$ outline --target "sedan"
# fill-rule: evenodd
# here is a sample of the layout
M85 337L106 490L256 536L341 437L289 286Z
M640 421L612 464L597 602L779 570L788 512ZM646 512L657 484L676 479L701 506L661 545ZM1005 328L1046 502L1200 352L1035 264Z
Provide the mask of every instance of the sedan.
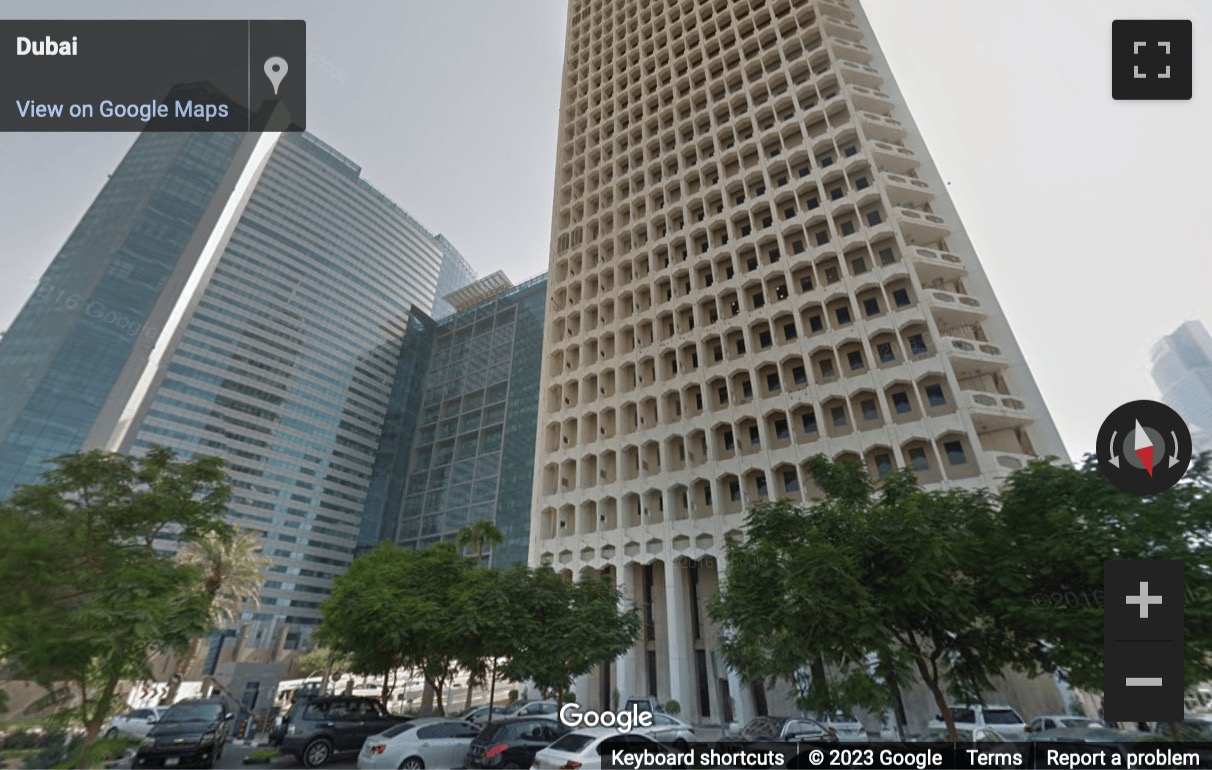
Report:
M506 716L506 708L501 706L489 706L485 705L468 709L458 715L456 718L465 721L471 722L478 725L483 725L488 723L490 709L494 721Z
M688 744L695 741L695 732L693 726L666 713L651 712L652 724L647 727L633 727L633 732L645 735L664 744L671 744L678 750L684 750Z
M1086 717L1066 715L1045 715L1034 718L1025 730L1029 733L1039 733L1050 730L1072 728L1099 728L1105 726L1097 720Z
M531 769L544 770L560 770L564 768L577 768L581 770L600 770L604 767L602 755L608 751L623 749L638 751L645 750L656 753L668 753L668 749L645 735L634 733L619 733L615 728L587 728L568 733L558 739L548 747L537 752Z
M136 709L124 714L113 716L102 732L105 736L111 738L120 735L127 735L142 738L146 737L153 726L168 709L168 707L157 707L153 708Z
M392 770L421 770L425 768L462 768L471 742L480 733L480 728L466 721L443 718L421 718L397 725L366 739L357 759L357 768Z

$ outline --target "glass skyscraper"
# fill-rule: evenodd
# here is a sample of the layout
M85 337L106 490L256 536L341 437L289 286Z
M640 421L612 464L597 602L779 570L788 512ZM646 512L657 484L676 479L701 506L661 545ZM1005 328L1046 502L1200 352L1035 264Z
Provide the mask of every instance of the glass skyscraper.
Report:
M264 553L272 560L259 609L244 616L247 644L295 646L319 620L318 604L354 555L369 482L412 308L432 311L440 284L456 287L475 279L467 263L445 239L434 235L362 179L357 165L310 135L145 134L141 136L58 258L0 348L0 371L24 375L31 395L5 412L1 461L7 486L36 480L40 460L93 445L141 454L152 444L168 445L184 455L211 454L226 458L232 484L231 521L264 534ZM79 295L74 310L57 297Z
M1200 321L1188 321L1158 342L1152 350L1152 377L1162 393L1162 401L1176 410L1191 429L1194 451L1212 451L1212 337Z
M531 493L546 287L545 274L512 287L501 273L496 273L445 296L455 313L438 322L414 312L404 346L391 413L386 423L363 525L363 548L385 539L406 547L424 548L438 542L453 540L459 529L476 520L492 520L506 537L500 546L485 549L487 563L497 567L527 562Z
M56 256L0 343L0 498L7 497L18 484L35 482L51 458L80 449L94 431L108 435L114 424L114 404L127 401L134 386L132 375L146 368L183 284L203 257L203 235L215 230L225 202L234 194L241 167L247 165L258 137L233 134L146 133L136 141Z

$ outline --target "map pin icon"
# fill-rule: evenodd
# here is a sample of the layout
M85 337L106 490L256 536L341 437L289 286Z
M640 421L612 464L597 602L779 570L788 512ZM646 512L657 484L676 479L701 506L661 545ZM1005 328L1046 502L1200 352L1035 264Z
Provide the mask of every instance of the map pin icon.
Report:
M275 97L278 93L279 87L281 82L284 78L288 71L288 67L287 63L283 58L275 56L267 59L264 65L264 70L274 89Z

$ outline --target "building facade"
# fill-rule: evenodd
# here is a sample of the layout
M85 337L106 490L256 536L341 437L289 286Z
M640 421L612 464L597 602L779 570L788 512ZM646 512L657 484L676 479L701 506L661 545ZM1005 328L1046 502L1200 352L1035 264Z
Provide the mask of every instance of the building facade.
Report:
M1188 321L1160 340L1152 350L1152 377L1161 392L1162 401L1179 413L1191 430L1194 452L1212 451L1212 337L1200 321Z
M0 341L0 499L8 496L18 485L37 482L49 459L81 449L92 434L111 434L117 425L117 412L132 397L140 373L150 366L156 345L189 278L205 261L206 236L218 227L227 201L242 196L251 181L241 173L248 167L254 172L267 153L263 145L253 157L258 137L233 134L146 133L135 142L49 266L32 295Z
M439 284L463 285L475 276L451 244L432 234L363 179L358 166L309 134L142 134L43 281L117 286L110 294L69 288L83 297L74 317L54 309L55 297L39 288L3 343L36 349L41 337L29 333L22 319L49 317L42 325L69 341L45 369L37 388L88 403L92 410L34 411L44 397L36 387L14 424L36 423L64 437L47 448L52 455L95 446L140 454L153 444L167 445L185 456L208 454L226 458L233 491L228 520L263 534L269 565L259 607L244 612L240 642L250 647L294 648L319 621L318 604L355 554L369 484L412 307L433 310ZM98 335L116 338L134 327L126 348L108 344L94 356L77 351ZM99 302L130 321L121 325L88 310ZM3 356L0 371L22 366L32 373L37 362ZM117 248L103 227L129 229ZM118 306L110 297L126 292L143 303ZM28 434L13 428L6 440L16 446ZM190 218L161 210L179 204ZM145 156L157 163L142 175Z
M531 538L531 561L573 575L588 571L611 575L645 619L640 643L616 662L577 683L579 701L608 708L614 696L645 694L677 699L690 719L709 721L791 711L784 693L743 686L721 659L705 604L726 573L722 544L742 535L745 507L770 498L804 499L818 493L805 461L817 454L860 460L874 476L909 466L926 485L992 486L1036 456L1066 457L1063 444L859 4L853 0L597 0L570 0L561 105Z
M368 548L384 540L415 549L454 539L460 529L476 520L492 520L504 535L504 543L484 550L485 564L504 567L527 562L531 516L530 507L546 287L545 275L513 287L499 271L444 297L454 313L437 322L415 311L404 345L395 404L386 424L364 522L381 522L380 530L364 542Z

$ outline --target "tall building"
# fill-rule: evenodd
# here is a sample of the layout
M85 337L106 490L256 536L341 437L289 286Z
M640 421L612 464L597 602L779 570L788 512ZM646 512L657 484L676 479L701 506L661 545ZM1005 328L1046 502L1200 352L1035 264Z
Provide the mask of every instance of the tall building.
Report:
M767 498L803 499L819 493L805 464L815 454L860 460L874 476L909 466L926 485L992 486L1037 456L1066 456L1058 433L860 6L853 0L570 0L561 102L530 559L572 575L588 570L612 575L645 619L640 643L616 662L585 678L576 688L580 702L608 706L614 693L676 698L691 719L735 719L793 708L779 691L745 687L723 663L705 605L725 573L724 539L742 536L745 508Z
M1191 430L1195 451L1212 451L1212 337L1200 321L1188 321L1160 340L1152 349L1152 376L1162 395L1162 401L1179 413Z
M411 317L393 401L384 430L364 521L363 549L387 539L405 547L424 548L441 541L452 541L460 529L476 520L492 520L505 536L501 545L484 549L486 564L505 567L527 562L539 378L547 276L533 278L515 287L499 271L444 297L455 313L436 323L417 310Z
M94 446L140 453L152 444L168 445L184 455L209 454L225 457L234 492L228 516L236 524L264 533L264 552L271 560L259 608L244 615L247 644L294 647L319 620L318 603L353 556L376 452L412 306L432 310L440 283L458 286L475 278L458 252L361 179L358 166L309 134L146 134L140 136L43 279L53 290L38 289L0 346L0 370L31 392L6 420L2 458L6 485L36 480L42 459ZM80 296L71 307L59 293Z

